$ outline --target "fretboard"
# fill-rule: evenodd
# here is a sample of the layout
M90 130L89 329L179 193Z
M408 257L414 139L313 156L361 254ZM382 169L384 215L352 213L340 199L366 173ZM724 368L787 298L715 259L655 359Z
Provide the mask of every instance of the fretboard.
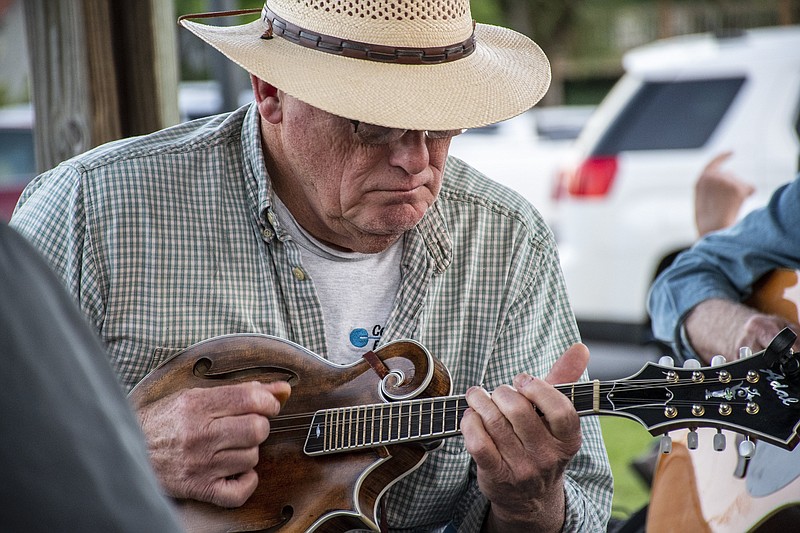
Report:
M417 441L435 440L461 434L460 426L463 415L468 406L465 396L453 396L421 399L319 410L313 416L305 446L305 454L314 455L335 453L364 448ZM600 411L600 381L555 386L570 399L580 415L594 414Z

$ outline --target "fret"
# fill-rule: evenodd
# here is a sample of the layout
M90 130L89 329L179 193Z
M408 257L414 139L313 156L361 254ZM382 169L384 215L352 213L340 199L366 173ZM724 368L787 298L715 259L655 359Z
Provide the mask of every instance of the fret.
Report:
M410 428L409 437L419 437L421 433L421 407L420 402L416 401L410 404Z
M366 406L364 409L364 422L362 442L365 446L366 445L372 444L372 426L374 423L374 406ZM367 429L369 423L369 432Z
M398 429L401 439L407 439L409 436L410 424L410 407L408 403L404 402L400 402L399 405L400 414L398 422Z
M433 400L431 403L431 434L441 434L444 430L444 419L443 415L444 411L444 400Z
M395 404L389 404L389 413L387 423L389 427L389 436L388 441L391 442L399 438L399 427L395 427L394 421L397 417L395 414L395 407L400 407Z
M433 419L432 412L432 402L429 400L420 403L420 435L428 436L432 435L432 423Z
M448 399L444 401L443 420L444 421L443 428L443 434L457 430L459 425L459 421L457 418L459 404L459 400L457 399Z
M386 430L386 427L384 423L386 419L386 414L385 412L386 404L382 404L380 408L380 416L379 429L378 442L385 442L388 438Z
M346 425L347 423L346 410L343 408L337 410L337 428L334 449L340 449L344 446L346 435Z

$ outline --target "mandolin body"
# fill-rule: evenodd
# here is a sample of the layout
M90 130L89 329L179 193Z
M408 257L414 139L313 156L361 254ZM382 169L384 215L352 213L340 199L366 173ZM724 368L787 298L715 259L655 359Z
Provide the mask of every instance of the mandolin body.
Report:
M437 397L451 394L450 378L444 366L415 341L400 341L388 344L375 351L381 366L376 370L364 359L347 366L334 365L296 344L274 337L256 334L234 334L210 339L196 344L167 361L148 375L129 395L134 406L143 407L184 389L209 387L255 380L266 382L282 380L290 383L292 391L275 420L271 420L271 434L261 446L259 463L256 468L259 478L257 489L242 507L225 508L192 500L177 500L178 509L189 532L279 531L284 532L316 531L335 532L359 528L378 529L378 500L389 486L419 466L431 448L424 441L361 448L347 452L310 456L303 451L313 414L317 410L379 403L397 399ZM377 371L382 370L389 373L382 379Z

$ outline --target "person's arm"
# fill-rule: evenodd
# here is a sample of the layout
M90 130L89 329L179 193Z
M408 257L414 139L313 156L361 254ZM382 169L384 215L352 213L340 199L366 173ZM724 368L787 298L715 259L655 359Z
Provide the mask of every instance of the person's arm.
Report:
M715 299L738 303L745 301L751 293L754 283L767 273L777 268L800 268L800 202L800 178L774 192L768 205L751 213L740 222L728 229L710 234L700 240L689 250L679 255L673 264L659 275L650 290L648 308L655 337L673 346L675 352L687 356L695 356L695 342L700 342L703 353L712 355L730 351L732 345L743 340L740 336L732 335L725 316L714 318L703 333L705 340L687 342L692 336L684 326L684 322L694 308L703 301ZM699 332L693 331L694 338L698 340Z
M257 482L253 468L257 461L259 445L269 434L268 416L276 414L278 403L271 386L232 386L183 391L138 412L150 454L151 462L164 491L170 496L195 499L225 506L242 505L255 489ZM36 178L24 191L11 222L48 260L99 334L104 324L108 289L103 283L105 278L103 250L107 250L105 238L115 228L99 223L95 224L97 203L92 186L104 179L102 175L87 176L81 164L67 162Z

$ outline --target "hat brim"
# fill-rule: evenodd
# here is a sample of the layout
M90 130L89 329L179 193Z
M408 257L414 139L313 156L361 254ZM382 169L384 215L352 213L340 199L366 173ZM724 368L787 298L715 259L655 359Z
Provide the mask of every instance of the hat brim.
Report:
M479 127L507 119L526 111L542 98L550 84L550 66L545 54L531 39L511 30L491 25L475 24L476 48L469 56L450 62L432 65L405 65L350 58L305 48L280 37L260 39L266 27L261 20L237 26L215 26L198 23L183 19L182 25L252 74L308 104L339 116L384 126L417 130L444 130Z

